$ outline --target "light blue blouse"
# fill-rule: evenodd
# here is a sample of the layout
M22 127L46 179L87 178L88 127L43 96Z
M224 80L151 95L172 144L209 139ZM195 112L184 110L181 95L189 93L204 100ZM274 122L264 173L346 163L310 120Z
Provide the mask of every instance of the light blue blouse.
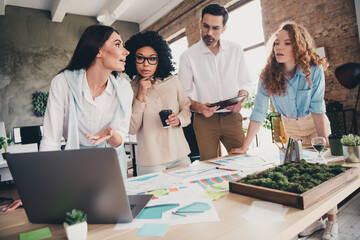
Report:
M310 69L311 73L310 78L312 85L311 87L307 82L305 76L301 69L297 68L296 72L293 78L288 82L285 95L280 96L274 95L268 96L267 91L262 88L260 79L258 86L258 91L255 100L255 107L249 119L258 122L263 122L269 107L269 99L271 96L274 107L278 112L288 118L294 118L303 117L309 115L311 112L319 114L326 112L324 97L325 89L325 78L322 65L317 66L311 66Z

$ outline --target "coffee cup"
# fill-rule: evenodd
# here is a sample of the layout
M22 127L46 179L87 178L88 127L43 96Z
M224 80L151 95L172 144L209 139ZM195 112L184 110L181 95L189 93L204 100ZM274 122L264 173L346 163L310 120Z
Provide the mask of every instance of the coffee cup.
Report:
M170 109L165 109L167 110L163 110L159 112L159 113L163 127L166 128L167 128L171 126L167 124L166 121L168 119L169 115L173 114L172 113L172 110Z

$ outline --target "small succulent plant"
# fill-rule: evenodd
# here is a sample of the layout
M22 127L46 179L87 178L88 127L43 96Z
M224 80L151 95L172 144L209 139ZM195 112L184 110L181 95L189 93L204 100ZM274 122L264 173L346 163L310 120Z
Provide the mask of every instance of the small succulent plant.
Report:
M68 212L66 213L65 222L66 222L70 225L72 225L83 222L87 220L87 214L83 211L78 209L74 209L70 212Z
M7 152L7 148L12 142L12 140L6 137L0 137L0 149L4 149L5 152Z
M360 145L360 137L357 135L350 134L348 135L343 136L341 140L340 140L343 146L356 146Z

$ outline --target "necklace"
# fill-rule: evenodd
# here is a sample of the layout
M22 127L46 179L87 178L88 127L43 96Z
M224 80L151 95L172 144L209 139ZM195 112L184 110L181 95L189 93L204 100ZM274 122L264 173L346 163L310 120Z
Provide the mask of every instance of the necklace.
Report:
M290 80L294 77L296 72L296 67L290 74L286 73L284 73L284 77L288 80Z

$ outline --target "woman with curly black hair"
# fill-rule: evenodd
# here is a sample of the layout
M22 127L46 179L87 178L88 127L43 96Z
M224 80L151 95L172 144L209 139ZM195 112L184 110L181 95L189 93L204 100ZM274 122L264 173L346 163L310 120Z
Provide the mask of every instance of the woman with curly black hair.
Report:
M177 77L170 74L174 70L172 59L171 50L165 40L157 32L151 31L143 33L139 33L131 37L125 44L125 48L129 50L130 54L127 59L126 72L132 80L131 84L134 92L133 107L129 133L137 135L137 151L136 155L137 173L141 175L190 164L188 155L190 151L189 147L184 135L182 128L190 123L190 102L185 93ZM166 120L167 125L164 128L158 112L169 109L173 111Z

